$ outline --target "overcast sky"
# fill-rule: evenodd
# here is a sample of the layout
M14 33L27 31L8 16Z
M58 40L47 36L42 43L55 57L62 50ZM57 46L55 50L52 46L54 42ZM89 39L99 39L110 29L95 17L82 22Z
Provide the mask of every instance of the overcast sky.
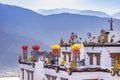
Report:
M75 9L84 10L92 10L105 12L111 15L112 14L119 12L120 12L120 0L0 0L0 3L14 5L26 8L31 9L35 11L39 9L48 9L63 8Z

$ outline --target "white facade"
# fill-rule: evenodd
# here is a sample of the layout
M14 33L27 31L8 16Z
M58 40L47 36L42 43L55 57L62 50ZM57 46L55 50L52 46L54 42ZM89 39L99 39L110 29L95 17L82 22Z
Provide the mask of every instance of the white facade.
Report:
M55 79L58 80L63 80L60 78L64 78L62 79L66 80L64 79L69 80L119 80L120 78L120 77L116 76L114 76L114 77L109 74L111 73L99 72L76 72L71 74L73 75L67 75L69 74L65 71L59 71L59 73L55 73L57 72L53 69L51 69L45 68L44 71L45 69L45 74L47 74L51 75L50 80L54 80L52 78L52 76L57 78ZM46 76L45 79L46 80L48 80Z
M60 70L57 74L55 70L55 69L48 68L44 68L43 64L45 64L41 61L37 61L39 62L35 62L35 66L33 69L33 66L24 64L20 64L20 80L43 80L43 79L48 80L48 77L47 79L46 74L50 76L50 80L65 80L63 79L70 80L88 80L93 79L100 80L104 79L102 80L119 80L120 78L120 77L116 76L111 76L110 73L102 72L73 72L72 75L68 75L67 71L62 71ZM106 68L110 69L112 66L111 62L111 58L110 53L118 53L119 55L120 51L120 46L106 46L105 48L105 44L104 46L96 46L92 47L90 46L86 46L84 47L85 53L85 64L84 68L91 68L100 67L104 69ZM100 65L96 65L97 61L96 59L97 59L95 55L93 55L93 63L94 64L90 65L90 59L88 55L89 54L93 54L91 53L96 54L100 54ZM62 49L61 47L61 53L63 50L63 52L67 51L65 52L71 52L71 51L70 47L69 47L65 50L64 46ZM28 75L28 71L33 72L33 79L32 79L32 75L30 72L29 74L29 78ZM24 79L23 78L23 74L21 70L22 69L24 69ZM67 59L70 57L66 57ZM68 60L65 61L69 62ZM61 55L62 57L62 52ZM73 53L69 53L71 54Z
M31 66L33 65L21 64L19 65L20 71L20 80L43 80L44 78L44 73L43 66L43 62L41 61L37 61L39 62L35 62L35 67Z
M80 61L85 61L83 65L78 66L75 68L79 70L75 72L72 72L72 75L69 75L67 71L67 66L71 66L68 64L70 64L73 57L73 52L71 48L70 49L70 44L66 44L61 46L59 59L59 63L62 58L63 54L65 56L65 60L66 64L64 66L58 66L60 67L59 70L62 67L62 69L57 72L56 72L55 68L56 70L55 66L51 65L47 65L47 67L45 67L43 62L39 60L38 62L34 62L35 66L34 67L30 65L26 64L20 63L20 80L120 80L120 76L114 75L116 76L111 76L111 74L106 71L107 72L102 71L102 70L102 69L106 69L109 70L113 67L115 59L117 58L120 65L120 43L118 43L120 40L120 35L115 33L114 31L110 31L108 35L104 37L106 37L108 41L107 41L103 43L104 40L102 38L102 41L100 42L95 42L98 40L96 40L93 42L88 43L83 45L82 42L80 45L82 46L80 50L80 54L81 55L76 57L80 57ZM101 71L92 71L90 73L89 69L88 71L79 71L83 69L83 68L87 69L91 68L94 69L99 68L101 69ZM111 39L113 39L113 42L111 42ZM115 35L115 37L112 36ZM103 36L101 37L103 38Z
M120 46L113 46L109 47L111 46L107 47L103 46L99 47L98 45L98 47L96 46L94 47L85 47L86 55L85 53L85 58L86 62L85 62L87 67L97 67L96 63L96 59L94 55L93 58L93 65L90 65L89 60L90 62L89 57L87 53L91 54L89 53L96 53L94 54L100 53L100 65L99 66L103 68L111 68L112 66L111 58L110 53L116 54L114 53L120 54ZM110 45L111 45L111 44L110 43Z
M69 74L65 71L59 71L57 74L55 70L56 69L44 68L43 64L45 64L41 61L37 61L39 62L35 62L35 66L33 69L33 66L24 64L20 64L20 80L39 80L44 80L42 79L48 80L45 74L47 74L54 77L54 79L51 76L50 80L62 80L61 78L70 80L91 80L89 79L93 80L91 79L102 80L100 79L107 80L119 80L120 78L120 77L116 76L111 76L110 73L102 72L73 72L72 75L67 75ZM111 62L111 58L110 53L118 53L119 55L120 51L120 46L96 46L92 47L90 46L86 46L84 47L85 53L85 66L83 67L90 68L100 67L106 69L104 68L108 68L110 69L112 67L111 64L112 66ZM93 65L90 65L90 60L88 54L93 54L91 53L95 54L99 54L100 52L100 65L97 65L96 58L97 57L93 56ZM67 52L71 52L71 50L69 46L66 51ZM64 51L65 53L65 48L61 48L61 52ZM32 76L31 71L33 74L33 79ZM23 72L22 74L22 70L24 70L24 73ZM23 78L23 74L24 74L24 79ZM69 62L68 60L65 61ZM69 58L67 57L66 57L67 59ZM28 78L28 73L29 75L29 76ZM61 55L62 57L62 52ZM29 73L27 72L31 72Z

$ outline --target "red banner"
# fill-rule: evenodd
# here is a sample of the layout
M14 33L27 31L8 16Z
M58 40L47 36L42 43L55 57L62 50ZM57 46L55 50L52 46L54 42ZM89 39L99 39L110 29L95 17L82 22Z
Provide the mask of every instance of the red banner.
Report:
M23 53L26 54L27 54L27 50L23 50Z
M52 52L53 55L55 56L59 56L60 50L54 49Z
M41 47L37 45L33 45L35 46L32 46L32 48L34 51L38 51L40 48Z
M27 45L23 45L22 48L23 50L27 50L28 46Z
M24 55L25 54L27 54L27 50L28 46L27 45L23 45L22 47Z
M80 56L80 51L78 50L73 50L73 56L75 57Z

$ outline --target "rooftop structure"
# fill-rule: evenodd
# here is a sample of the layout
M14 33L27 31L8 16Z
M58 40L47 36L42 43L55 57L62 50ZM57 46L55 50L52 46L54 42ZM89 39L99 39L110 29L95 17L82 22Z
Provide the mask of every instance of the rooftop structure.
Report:
M110 24L110 31L107 31L103 29L101 30L99 35L94 36L93 37L89 31L87 34L87 39L82 42L80 37L79 39L76 34L73 32L71 33L69 41L66 44L63 39L63 37L60 41L60 44L56 44L51 46L51 50L52 50L51 54L45 57L45 59L40 59L43 57L38 56L40 47L37 45L33 46L33 51L31 51L31 57L28 57L27 54L27 46L24 46L22 47L23 51L23 56L21 56L19 57L20 75L21 80L75 80L73 79L78 80L119 80L120 76L120 34L116 33L113 29L113 22L112 18L109 20Z

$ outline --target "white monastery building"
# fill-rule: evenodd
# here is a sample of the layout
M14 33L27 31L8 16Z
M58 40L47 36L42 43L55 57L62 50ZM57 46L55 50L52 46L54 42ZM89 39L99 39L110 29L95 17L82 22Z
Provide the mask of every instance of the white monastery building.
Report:
M52 45L51 48L52 52L45 56L44 57L40 55L39 46L37 45L32 46L33 51L31 51L31 56L28 56L27 50L27 46L26 45L22 46L23 51L23 55L20 55L19 58L20 78L20 80L120 80L120 34L113 30L113 22L112 18L109 20L110 24L110 29L111 30L107 31L103 29L100 32L100 34L93 37L90 32L87 34L88 38L82 42L80 38L76 37L78 36L73 32L72 32L69 40L68 43L64 43L64 40L62 39L60 40L60 44L58 45Z

